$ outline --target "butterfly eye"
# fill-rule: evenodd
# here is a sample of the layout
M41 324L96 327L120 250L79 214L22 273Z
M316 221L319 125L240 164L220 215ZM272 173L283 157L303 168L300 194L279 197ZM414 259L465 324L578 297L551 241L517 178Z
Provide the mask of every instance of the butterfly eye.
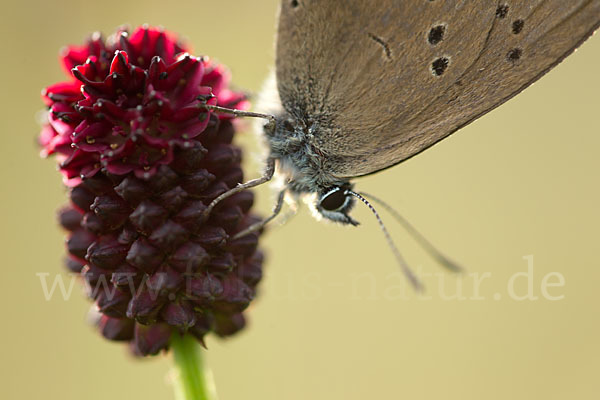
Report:
M344 191L340 188L335 188L325 194L320 200L319 204L321 208L327 211L335 211L341 209L345 205L347 201L347 197Z

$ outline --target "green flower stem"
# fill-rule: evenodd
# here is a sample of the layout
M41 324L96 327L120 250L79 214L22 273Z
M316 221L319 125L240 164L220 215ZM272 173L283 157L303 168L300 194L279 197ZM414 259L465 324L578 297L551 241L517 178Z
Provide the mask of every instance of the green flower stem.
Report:
M177 400L217 400L214 384L210 370L204 367L201 351L203 351L197 340L192 336L188 334L183 336L177 333L173 333L171 341L171 347L174 357L176 368L174 382Z

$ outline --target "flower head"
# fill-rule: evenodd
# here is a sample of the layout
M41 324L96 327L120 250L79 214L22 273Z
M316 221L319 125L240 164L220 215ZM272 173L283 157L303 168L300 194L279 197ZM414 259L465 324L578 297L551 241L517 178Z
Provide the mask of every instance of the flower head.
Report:
M126 30L120 30L106 41L96 33L82 47L70 47L62 53L63 64L72 76L70 80L50 86L43 91L44 100L49 108L48 121L39 137L45 155L56 154L65 184L70 188L70 204L59 212L60 222L67 231L68 269L82 274L99 313L98 325L102 334L109 339L129 341L137 355L154 354L166 347L173 330L189 331L201 340L210 330L222 336L233 334L244 326L243 312L253 297L262 272L262 254L257 248L259 233L253 233L232 241L231 236L258 220L250 212L253 202L252 192L242 192L225 200L207 217L204 212L209 202L242 181L241 150L231 143L236 130L230 118L216 115L206 108L207 104L243 109L249 106L243 94L228 89L229 77L225 68L205 58L194 57L166 31L142 26L129 35Z
M56 153L60 155L60 168L69 186L76 186L84 178L93 177L100 169L109 174L122 175L132 172L139 178L153 176L160 165L168 165L173 161L175 148L203 147L201 141L195 139L211 124L211 115L204 106L208 104L242 108L247 106L244 96L227 88L229 78L224 68L204 58L192 56L165 31L145 27L137 29L130 37L126 30L120 30L106 41L97 33L84 46L67 48L63 55L63 65L75 79L55 84L43 90L44 99L49 108L49 123L42 132L40 139L45 155Z

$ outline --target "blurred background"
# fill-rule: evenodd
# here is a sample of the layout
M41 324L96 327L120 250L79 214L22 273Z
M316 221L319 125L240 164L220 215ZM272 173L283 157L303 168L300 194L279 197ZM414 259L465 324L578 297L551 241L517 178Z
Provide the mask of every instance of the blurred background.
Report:
M363 223L359 228L348 228L316 222L305 209L285 226L271 229L262 242L269 255L259 297L251 307L249 328L226 342L209 336L207 358L212 368L221 400L245 399L513 399L595 399L598 392L597 376L600 369L599 259L600 193L599 185L600 39L597 35L553 71L522 94L421 155L397 167L357 181L357 188L385 199L423 231L428 238L466 267L467 272L457 277L439 267L382 209L381 213L399 247L427 285L425 294L417 297L402 276L373 216L363 207L357 207L355 217ZM35 141L39 130L36 115L43 107L39 94L43 87L63 79L57 53L64 44L79 44L95 29L108 34L123 23L161 25L184 36L197 54L207 54L231 67L235 86L257 92L272 66L276 0L144 2L113 1L87 2L66 0L18 2L4 0L0 20L2 63L0 174L2 181L0 236L4 270L0 283L2 361L0 365L0 397L4 399L173 399L168 383L172 360L164 355L139 361L131 358L122 345L106 341L85 322L89 303L76 285L68 301L57 295L46 302L38 273L68 277L62 265L64 234L57 225L54 211L67 200L54 161L40 159ZM248 176L257 175L259 166L252 158L258 144L249 132L239 140L247 151ZM258 210L268 214L273 198L268 187L258 189Z

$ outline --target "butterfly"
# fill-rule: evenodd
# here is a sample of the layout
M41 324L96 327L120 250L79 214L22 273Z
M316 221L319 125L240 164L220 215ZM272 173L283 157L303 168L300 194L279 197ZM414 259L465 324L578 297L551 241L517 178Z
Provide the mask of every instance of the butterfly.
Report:
M279 106L269 115L209 106L213 111L268 118L263 132L270 150L263 177L242 184L218 197L208 206L207 213L222 200L240 191L270 181L277 170L285 179L286 184L280 195L273 215L245 232L259 229L280 211L285 193L294 197L311 196L314 209L324 218L344 224L358 225L349 214L358 199L374 210L365 195L353 190L352 179L374 173L398 164L420 153L511 98L532 84L568 56L600 26L600 0L512 0L490 1L462 0L282 0L280 7L276 46L275 83ZM404 271L415 286L420 285L393 244L378 215L375 213Z

